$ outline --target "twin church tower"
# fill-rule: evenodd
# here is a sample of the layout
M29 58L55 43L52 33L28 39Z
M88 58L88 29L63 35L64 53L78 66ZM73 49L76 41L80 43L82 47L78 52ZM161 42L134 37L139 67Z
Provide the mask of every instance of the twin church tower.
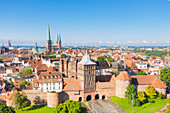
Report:
M46 46L47 50L51 51L54 50L61 49L61 35L59 34L57 34L57 38L56 43L52 43L50 32L50 29L48 24L48 31L47 35Z

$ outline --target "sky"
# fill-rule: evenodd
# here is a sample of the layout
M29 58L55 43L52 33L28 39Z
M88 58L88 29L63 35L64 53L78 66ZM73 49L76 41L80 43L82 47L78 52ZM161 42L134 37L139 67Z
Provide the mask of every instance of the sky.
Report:
M0 0L0 44L2 43L7 44L7 40L11 40L12 45L34 45L35 41L40 45L44 45L47 38L47 29L49 24L51 32L51 38L55 43L57 34L60 33L61 35L63 45L113 45L120 44L129 45L170 45L170 0Z

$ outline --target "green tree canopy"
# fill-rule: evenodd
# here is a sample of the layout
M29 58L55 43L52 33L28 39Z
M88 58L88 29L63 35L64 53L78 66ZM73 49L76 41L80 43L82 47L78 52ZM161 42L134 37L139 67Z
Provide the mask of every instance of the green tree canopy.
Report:
M29 85L31 84L27 81L23 81L19 84L22 85Z
M51 54L48 52L45 53L46 57L47 56Z
M162 81L166 83L170 83L170 68L168 69L169 68L165 68L161 70L160 73L160 75L161 79L160 77L161 81Z
M112 59L110 55L108 58L109 63L110 62L114 62L114 61L113 57Z
M156 91L152 86L148 85L149 86L145 87L146 95L147 95L152 99L156 97L157 96Z
M12 78L9 78L8 82L9 80L9 83L14 84L14 81L13 83Z
M25 75L28 74L32 74L34 72L30 69L26 69L23 74Z
M55 54L54 56L53 54L52 58L56 58Z
M86 109L83 107L82 106L80 102L71 100L68 100L63 103L58 105L57 105L54 111L54 113L87 113Z
M3 63L3 59L1 57L0 59L0 63Z
M61 58L66 58L67 57L66 54L61 54Z
M17 91L17 92L14 93L14 101L13 99L14 105L18 108L16 109L21 109L21 112L23 108L27 106L28 102L27 96L22 92L23 93L21 93Z
M100 61L104 61L104 57L100 56L96 58L98 59L96 60Z
M51 55L55 54L55 52L53 51L51 51L50 54Z
M14 108L6 106L7 105L1 104L0 107L0 113L15 113L15 112Z
M130 102L131 104L132 98L133 96L133 99L137 99L137 91L135 86L133 85L128 86L126 89L128 90L125 92L125 96L127 99L129 104Z
M136 74L139 75L147 75L147 73L142 71L140 71Z

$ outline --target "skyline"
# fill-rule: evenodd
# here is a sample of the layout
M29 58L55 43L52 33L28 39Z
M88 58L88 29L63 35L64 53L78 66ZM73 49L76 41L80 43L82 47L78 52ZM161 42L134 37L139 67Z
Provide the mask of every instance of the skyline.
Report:
M47 28L48 24L50 25L51 35L52 40L56 42L56 34L61 33L63 45L77 44L92 45L104 44L113 45L111 44L120 45L170 45L170 35L168 31L170 31L170 15L167 14L170 10L170 1L166 0L137 0L139 1L131 0L130 1L124 0L117 0L113 1L109 0L104 1L102 0L96 1L98 0L81 0L83 1L75 0L70 1L66 0L62 1L61 0L55 1L39 0L35 1L31 0L27 1L15 0L11 1L7 0L0 0L0 13L2 17L0 19L0 42L5 44L6 40L11 40L12 45L22 45L22 43L30 44L34 45L33 42L37 42L39 46L45 45L45 41L47 38Z

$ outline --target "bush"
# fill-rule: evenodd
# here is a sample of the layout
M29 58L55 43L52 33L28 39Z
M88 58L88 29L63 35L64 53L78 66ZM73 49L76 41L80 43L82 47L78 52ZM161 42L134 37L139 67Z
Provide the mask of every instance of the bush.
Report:
M57 105L54 111L54 113L87 113L87 110L82 106L80 102L71 100L68 100L63 103L58 105Z
M139 99L133 99L133 106L141 106L141 103Z
M23 81L19 84L22 85L30 85L30 83L26 81Z
M56 91L52 91L49 93L56 93Z
M96 58L98 59L96 60L100 61L104 61L104 57L100 56Z
M161 93L159 93L158 96L159 99L163 99L164 95Z
M61 54L61 58L66 58L67 57L66 54Z
M24 75L28 74L32 74L34 72L30 69L26 69L28 70L24 71L23 75L24 73Z
M138 75L147 75L146 72L139 71L137 74Z
M14 108L6 106L7 105L1 104L0 107L0 113L15 113L15 112Z

